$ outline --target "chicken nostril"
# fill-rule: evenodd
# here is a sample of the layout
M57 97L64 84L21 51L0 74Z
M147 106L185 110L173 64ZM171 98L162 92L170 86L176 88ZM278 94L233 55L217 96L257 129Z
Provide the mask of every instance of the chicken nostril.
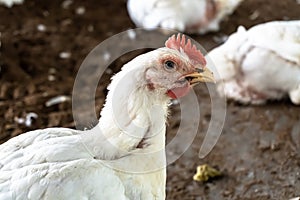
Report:
M201 68L196 68L196 72L201 73L203 73L205 71Z
M188 77L182 77L184 78L180 78L180 79L176 81L176 83L183 84L184 84L189 81L187 78Z
M187 77L189 76L185 77L185 80L189 81L188 82L192 81L193 78L191 77Z

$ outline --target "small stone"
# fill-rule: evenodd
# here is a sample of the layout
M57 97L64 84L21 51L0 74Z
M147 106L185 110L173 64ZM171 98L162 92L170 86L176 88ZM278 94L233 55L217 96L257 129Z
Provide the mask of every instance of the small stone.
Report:
M62 8L67 9L69 8L72 3L73 5L73 1L71 0L65 0L64 2L63 0L62 7Z
M66 19L62 21L61 24L63 26L67 26L73 23L74 22L70 19Z
M45 32L47 28L46 27L46 26L42 24L38 24L40 25L37 25L37 30L41 32Z
M93 32L94 30L94 26L93 25L89 25L87 28L87 29L89 32Z
M81 15L83 15L84 14L86 10L85 11L85 7L81 6L82 7L78 7L76 10L76 14Z
M54 75L48 75L48 80L51 81L55 81L56 79Z
M60 58L63 59L67 59L71 57L71 53L69 52L61 52L59 55Z
M103 58L106 62L107 61L111 58L111 56L109 52L105 52L103 56Z
M272 151L276 151L280 150L280 143L276 142L277 141L272 141L270 147Z
M258 18L260 14L257 10L253 12L249 17L250 20L254 20Z
M223 196L226 197L227 197L233 194L233 191L229 190L224 190L223 192Z
M24 124L25 120L22 118L15 117L14 120L16 123L20 124Z
M49 70L49 74L55 74L56 73L56 69L54 68L50 68Z
M128 30L127 31L128 37L132 40L134 40L136 38L136 34L135 30L131 29L130 29Z
M254 177L254 172L252 171L250 171L247 176L249 178L253 179Z
M270 149L270 141L268 141L263 139L262 138L259 142L258 148L263 151Z
M44 13L42 13L44 17L48 17L50 13L46 10L44 11L42 12Z
M105 73L110 75L111 74L113 73L113 70L109 68L108 67L105 71Z

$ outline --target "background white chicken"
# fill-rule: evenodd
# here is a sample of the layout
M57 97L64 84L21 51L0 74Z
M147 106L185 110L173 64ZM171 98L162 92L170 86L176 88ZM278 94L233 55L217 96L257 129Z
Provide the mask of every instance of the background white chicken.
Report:
M205 82L214 81L212 74L205 66L206 62L203 56L189 40L186 43L185 36L173 37L166 41L166 46L139 56L123 66L122 71L115 75L109 88L109 92L98 125L89 131L80 131L63 128L51 128L29 132L11 139L0 146L0 200L19 199L25 200L56 199L70 199L74 200L91 199L121 200L126 199L138 200L165 199L166 166L165 149L165 126L169 99L186 95L193 85L199 82Z
M2 4L8 7L11 7L15 4L22 4L24 0L0 0L0 6Z
M242 0L149 0L145 1L135 0L128 0L127 6L129 15L133 21L138 27L142 27L146 28L151 29L159 27L178 30L178 31L192 33L204 33L210 31L218 31L220 22L228 15L231 14L238 5Z
M288 95L294 104L300 104L300 21L275 21L270 23L261 24L251 28L247 31L244 27L240 26L237 32L231 35L223 45L212 50L207 56L215 65L224 82L224 88L226 96L242 103L247 103L260 104L265 102L269 99L279 99ZM222 86L220 83L219 90L222 90Z

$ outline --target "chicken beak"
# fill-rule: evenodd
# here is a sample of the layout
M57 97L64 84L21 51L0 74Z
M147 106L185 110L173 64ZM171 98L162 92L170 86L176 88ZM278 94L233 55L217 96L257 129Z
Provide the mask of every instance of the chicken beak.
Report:
M197 72L196 72L189 74L185 75L185 78L189 81L191 85L194 85L201 82L205 82L216 83L214 76L212 71L211 71L206 67L202 69L198 69Z

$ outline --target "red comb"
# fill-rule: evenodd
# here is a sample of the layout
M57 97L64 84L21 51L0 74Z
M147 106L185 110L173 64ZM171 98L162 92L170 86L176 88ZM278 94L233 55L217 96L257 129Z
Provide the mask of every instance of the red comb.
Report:
M192 62L192 63L196 65L200 64L200 65L204 66L206 65L206 61L203 55L196 47L196 46L191 44L191 40L189 38L186 43L186 40L185 35L182 35L182 37L180 37L180 33L179 35L178 33L176 38L175 35L171 36L165 43L165 46L168 48L176 50L180 52L182 52L183 51L189 58Z

